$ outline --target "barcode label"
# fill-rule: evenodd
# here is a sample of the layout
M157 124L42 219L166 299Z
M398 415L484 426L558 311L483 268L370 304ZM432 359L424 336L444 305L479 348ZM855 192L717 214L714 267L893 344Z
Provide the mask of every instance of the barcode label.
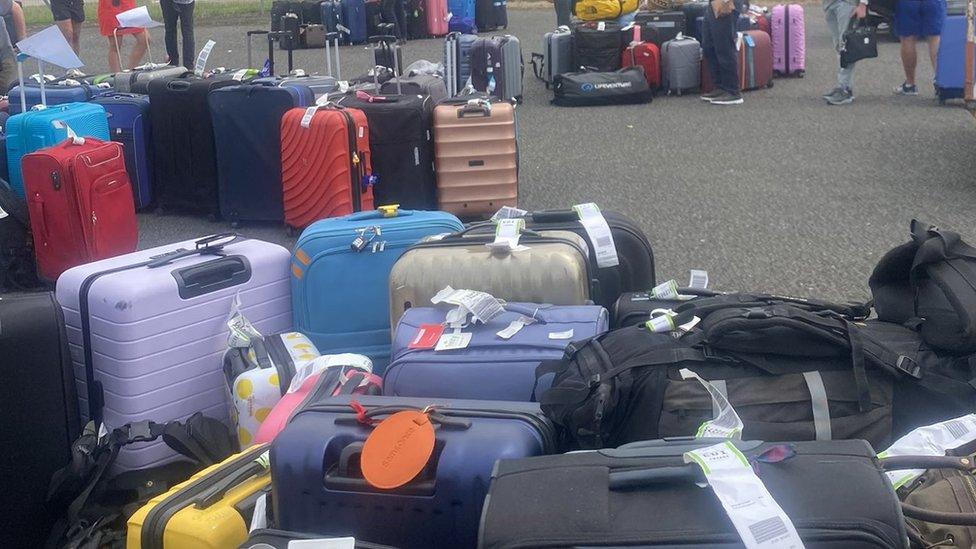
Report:
M762 544L788 534L788 530L782 519L778 516L774 516L749 525L749 530L758 544Z
M612 239L608 236L602 236L595 239L598 246L614 246Z
M690 271L690 277L689 288L706 289L708 285L709 280L707 271L694 269Z
M944 423L945 427L953 437L961 438L969 434L970 430L967 425L963 422L959 420L951 420Z

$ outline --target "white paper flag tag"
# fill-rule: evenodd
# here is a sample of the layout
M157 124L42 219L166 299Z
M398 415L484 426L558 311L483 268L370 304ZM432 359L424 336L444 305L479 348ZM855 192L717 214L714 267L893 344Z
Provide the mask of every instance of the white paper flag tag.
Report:
M958 418L935 424L918 428L900 438L886 450L877 455L881 458L903 455L932 456L945 456L947 451L969 443L976 439L976 414L970 414ZM896 489L913 480L925 472L923 470L900 470L885 473Z
M314 116L318 109L317 106L309 106L306 110L300 122L300 126L303 128L309 128L312 120Z
M467 348L472 338L472 333L452 332L441 335L435 347L435 351L442 351Z
M500 302L488 293L470 290L456 290L447 286L430 299L434 305L446 303L463 307L477 320L486 323L503 312L504 310Z
M743 423L725 396L711 383L705 380L689 369L683 368L679 372L683 379L696 379L703 385L710 395L714 408L718 410L718 414L714 419L704 422L699 428L696 434L696 438L741 438Z
M163 24L152 19L148 10L147 6L141 6L120 13L115 15L120 27L137 28L142 28L147 29L162 26Z
M799 549L803 547L803 543L790 519L778 504L755 473L745 457L732 443L727 441L719 444L685 453L683 458L686 463L695 463L701 468L709 485L719 500L747 549Z
M605 268L620 265L611 231L607 222L595 203L586 203L573 206L590 240L593 245L598 267Z
M650 293L655 299L666 300L675 300L679 299L679 295L677 283L672 279L655 286Z
M502 219L517 218L524 217L528 212L524 210L517 208L506 206L502 206L490 219L491 222L496 222Z
M689 287L692 288L702 290L707 289L709 280L707 271L692 269L690 272L690 276Z
M73 144L78 145L84 145L85 141L84 137L79 137L70 126L66 123L60 120L52 120L52 126L57 129L63 129L66 133L67 139L71 140Z
M70 46L61 31L55 24L20 41L16 45L21 53L30 57L67 69L82 67L83 63Z
M568 330L559 332L550 332L547 337L551 340L567 340L572 338L574 334L573 328Z
M194 69L194 73L198 76L203 76L207 61L216 43L214 40L208 40L207 42L200 52L196 61Z

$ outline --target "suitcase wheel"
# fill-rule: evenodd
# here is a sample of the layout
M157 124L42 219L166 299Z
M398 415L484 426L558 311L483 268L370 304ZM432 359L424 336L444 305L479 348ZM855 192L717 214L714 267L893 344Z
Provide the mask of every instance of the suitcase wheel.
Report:
M287 236L293 238L297 235L299 231L295 227L289 226L286 227L286 232Z
M766 87L768 88L772 88L774 86L774 82L771 80L770 80Z
M803 78L805 75L805 71L803 70L801 70L796 73L796 77L799 78Z

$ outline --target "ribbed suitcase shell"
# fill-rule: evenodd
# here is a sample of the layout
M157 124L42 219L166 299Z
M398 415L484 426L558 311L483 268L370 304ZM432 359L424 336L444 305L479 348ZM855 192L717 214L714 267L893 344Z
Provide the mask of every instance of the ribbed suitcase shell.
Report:
M479 39L476 35L452 33L445 38L445 55L444 59L445 73L449 79L452 74L456 76L453 86L448 81L448 92L451 96L455 95L464 88L471 75L470 52L472 45Z
M670 40L662 44L661 53L662 87L670 93L675 93L679 95L686 91L699 89L702 59L702 50L698 41L690 37L684 37L680 39Z
M404 250L428 236L462 230L462 223L453 215L442 212L399 210L390 218L378 211L370 211L319 221L308 227L298 239L291 265L291 280L295 329L307 335L322 353L352 352L365 355L373 360L374 372L381 373L390 357L389 272ZM374 240L384 243L382 250L373 251L372 242L361 251L353 251L350 245L360 230L377 226L382 233ZM344 310L348 314L335 314Z
M738 53L739 59L738 67L740 80L740 87L742 91L757 89L772 86L773 68L773 57L771 40L769 35L762 31L752 30L742 33L742 46ZM746 42L747 36L754 41L754 46L749 46Z
M45 83L45 89L46 105L51 106L79 102L87 102L99 91L96 87L88 84L74 85L68 85L56 83ZM24 90L24 97L28 110L42 103L39 83L25 83ZM17 85L10 89L8 97L9 103L9 113L12 115L21 113L21 87Z
M427 31L430 36L437 37L444 36L449 32L447 0L422 0L426 7L427 25Z
M113 78L114 88L116 92L147 94L149 82L157 78L174 77L179 77L187 73L186 67L178 66L172 66L160 65L147 70L132 70L116 73Z
M374 203L371 184L363 187L362 177L371 173L371 159L368 124L364 113L356 109L321 107L314 112L307 129L300 124L307 110L299 108L289 110L281 119L281 164L285 223L294 228L303 228L320 219L340 216L373 209Z
M122 144L126 167L132 187L136 209L146 208L152 201L153 159L152 136L148 95L109 92L95 97L91 102L105 107L112 140Z
M549 388L553 376L547 376L537 384L535 370L543 360L559 360L570 342L587 339L607 331L609 323L607 311L602 306L557 306L542 304L509 302L505 304L505 312L486 323L470 325L462 330L473 334L470 343L463 349L440 351L408 348L424 324L443 324L449 308L414 307L407 310L396 327L392 359L384 377L384 394L389 396L528 401ZM508 340L495 335L521 316L533 318L536 322L526 325ZM569 338L552 338L550 334L571 331Z
M428 306L432 297L445 287L483 291L503 300L561 305L583 305L590 299L591 274L588 267L588 246L577 234L566 231L542 231L540 237L523 235L520 241L530 249L500 255L494 254L484 245L493 240L494 236L452 236L419 244L406 251L394 265L389 277L390 299L390 324L395 326L406 309L415 306Z
M159 422L183 419L196 412L227 421L226 390L221 358L227 344L228 329L226 322L236 295L240 297L243 315L262 333L277 333L291 330L291 308L288 273L290 253L281 246L256 240L242 240L223 247L224 257L193 255L156 268L141 267L99 276L88 289L93 377L102 386L104 421L109 429L146 418ZM80 266L65 272L58 280L57 297L64 310L83 419L90 419L88 378L85 366L81 311L81 290L86 278L104 271L135 264L179 250L194 250L197 241L188 240ZM116 463L117 469L137 469L173 460L178 455L161 442L126 446L121 452Z
M462 217L488 217L503 206L516 206L518 202L518 153L516 112L514 106L506 102L492 102L489 110L479 106L446 102L435 107L433 120L435 163L439 208Z
M544 69L542 75L547 87L551 84L555 75L573 71L573 37L568 27L560 27L554 31L545 33L542 44Z
M296 414L272 444L271 453L274 505L279 528L304 532L348 536L408 549L473 547L477 541L478 524L491 472L497 459L543 455L555 451L553 427L534 403L419 399L373 396L317 398ZM382 490L369 487L355 469L343 476L338 467L341 453L355 443L364 440L373 430L355 420L356 412L348 403L354 399L367 410L388 406L389 413L404 409L421 409L435 403L437 413L469 423L467 427L436 428L435 456L421 478L398 489Z
M0 506L4 511L4 518L0 523L0 537L6 547L35 547L57 520L56 510L46 503L46 494L53 474L71 461L71 445L79 434L80 425L74 379L61 309L50 292L4 294L0 302L0 354L3 358L3 372L9 381L0 390L0 398L6 423L0 435L0 450L3 454L3 464L0 468Z
M522 77L523 63L519 39L510 35L478 38L472 45L470 50L471 76L472 84L475 89L502 100L519 100L522 95Z
M772 8L771 19L771 34L773 53L773 68L776 73L787 76L794 75L801 76L805 71L805 32L804 11L802 6L798 4L790 4L786 5L777 5Z
M22 163L28 207L34 236L38 273L41 278L54 282L62 272L77 265L134 251L138 241L138 230L130 183L126 172L121 144L89 138L81 145L69 141L25 155Z
M309 105L314 101L314 95L308 87L296 85L277 86L269 82L265 84L247 84L222 88L212 92L208 99L213 122L217 165L220 212L223 219L230 221L264 221L279 222L283 221L282 174L280 135L282 117L291 108Z
M107 117L103 106L86 103L68 103L39 110L26 112L11 116L8 120L5 128L7 157L11 188L21 197L25 197L21 164L21 160L23 156L34 151L60 143L67 138L67 131L63 128L57 128L52 124L56 119L69 126L80 137L92 137L106 141L110 139Z
M171 548L220 549L234 548L246 541L256 500L270 491L271 479L268 465L254 462L269 451L267 445L258 445L207 468L162 494L151 499L128 519L126 533L126 549L162 549ZM213 497L213 501L197 502L202 497ZM215 496L209 496L212 490L219 490ZM235 475L243 475L231 481Z

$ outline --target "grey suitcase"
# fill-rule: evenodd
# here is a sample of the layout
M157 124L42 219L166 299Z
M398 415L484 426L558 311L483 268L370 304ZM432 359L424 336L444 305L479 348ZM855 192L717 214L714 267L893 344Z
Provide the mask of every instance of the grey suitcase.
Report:
M382 84L379 91L380 95L421 95L430 97L430 104L436 105L449 97L445 79L439 76L430 74L415 74L415 75L396 77Z
M573 39L571 29L567 26L560 26L554 31L545 33L542 44L542 53L532 53L532 60L533 69L536 76L545 82L547 90L553 80L554 76L573 71Z
M662 88L666 90L668 94L680 95L685 92L700 89L700 67L702 55L701 47L698 41L691 37L685 36L664 42L661 49Z
M590 272L588 243L577 234L567 231L543 231L522 235L520 242L529 249L498 254L485 246L495 238L493 234L463 232L420 243L408 249L395 263L390 274L390 304L391 326L396 326L404 311L412 306L425 307L431 305L431 298L445 287L483 291L505 301L543 303L558 305L583 305L590 300L590 290L595 274Z
M478 38L474 35L454 32L447 35L444 42L445 54L445 82L447 86L449 96L453 97L460 94L461 90L467 85L471 75L470 54L471 47Z
M172 76L177 77L182 75L188 71L182 66L174 66L163 64L150 64L152 63L131 70L115 73L113 77L113 85L114 91L122 93L129 93L148 94L148 83L154 79Z
M471 79L474 89L488 94L499 99L507 101L520 101L522 93L522 73L523 67L520 43L516 37L509 35L486 38L478 38L472 46L470 54L471 68Z
M523 90L523 58L519 39L513 35L506 35L501 37L502 43L502 47L503 69L505 73L505 85L499 97L506 100L512 100L521 101Z

